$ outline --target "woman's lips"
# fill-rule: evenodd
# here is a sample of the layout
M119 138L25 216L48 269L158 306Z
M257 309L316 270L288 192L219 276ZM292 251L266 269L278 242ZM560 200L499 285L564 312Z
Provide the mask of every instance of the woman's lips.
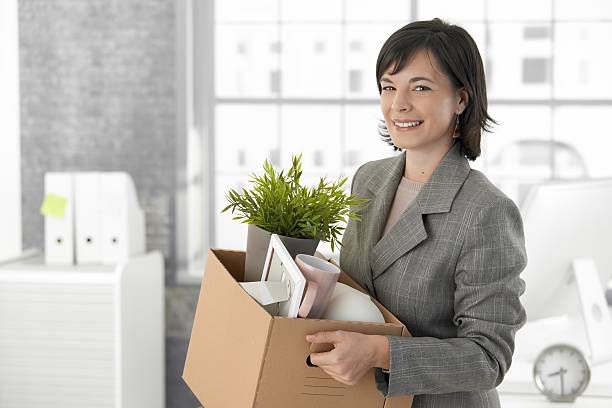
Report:
M398 121L394 121L394 126L395 130L400 131L411 131L416 129L420 127L424 121L420 120L422 121L415 120L415 121L405 121L400 122ZM415 125L414 123L419 123ZM400 123L404 125L400 125L400 124Z

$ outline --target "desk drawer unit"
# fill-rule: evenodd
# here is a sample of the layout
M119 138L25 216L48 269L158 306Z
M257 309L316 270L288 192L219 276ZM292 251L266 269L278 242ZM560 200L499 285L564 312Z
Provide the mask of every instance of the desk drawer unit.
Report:
M112 285L99 283L37 283L0 281L0 406L21 408L45 406L67 407L82 407L85 402L88 407L114 407L115 375L115 290Z
M114 266L47 266L40 258L0 266L0 408L36 408L40 407L87 408L160 408L165 405L164 376L164 284L163 259L159 253L154 252Z

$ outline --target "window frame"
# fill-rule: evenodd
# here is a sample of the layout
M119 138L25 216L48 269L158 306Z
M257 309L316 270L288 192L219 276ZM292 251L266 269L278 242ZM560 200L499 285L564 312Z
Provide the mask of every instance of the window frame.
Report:
M176 4L177 30L176 78L177 90L177 133L175 217L175 262L178 283L193 283L201 280L206 253L215 236L214 211L215 172L214 165L215 105L220 104L274 104L278 105L307 104L331 104L336 106L367 105L380 103L377 99L335 98L245 98L215 97L214 62L215 26L214 1L179 0ZM533 24L550 24L551 30L550 46L552 52L548 66L551 90L548 98L529 99L501 98L489 99L489 106L543 106L550 107L551 140L554 140L554 117L556 108L563 106L612 106L612 99L558 99L554 97L554 53L556 24L566 20L556 20L552 9L550 21L532 21L517 20L513 22ZM484 20L460 21L456 23L478 23L485 25L485 56L490 54L490 25L496 23L487 16ZM189 260L189 248L194 246L193 239L199 240L201 259L199 264ZM200 196L200 209L189 208L189 196ZM419 17L417 0L412 0L410 5L411 15ZM551 153L549 164L553 180L556 174L554 157ZM190 140L196 140L197 150L188 154ZM483 157L478 167L487 170L487 158ZM199 225L200 231L194 232L199 238L194 238L193 225ZM483 139L483 152L486 156L486 139ZM193 216L194 212L203 215L202 219ZM199 177L194 174L194 167L198 169ZM484 1L485 9L488 2Z

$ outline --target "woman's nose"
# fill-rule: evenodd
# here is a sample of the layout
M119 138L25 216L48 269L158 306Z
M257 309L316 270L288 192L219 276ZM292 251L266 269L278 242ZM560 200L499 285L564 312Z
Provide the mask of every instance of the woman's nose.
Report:
M412 110L411 109L412 107L410 101L409 101L402 95L398 92L393 100L392 106L392 110L399 112Z

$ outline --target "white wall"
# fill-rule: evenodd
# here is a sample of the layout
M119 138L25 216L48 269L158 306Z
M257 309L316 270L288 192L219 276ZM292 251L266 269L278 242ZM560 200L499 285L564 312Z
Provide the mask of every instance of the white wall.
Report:
M21 226L20 132L19 121L19 65L18 42L18 0L0 0L0 7L0 169L0 259L18 255L22 249Z

